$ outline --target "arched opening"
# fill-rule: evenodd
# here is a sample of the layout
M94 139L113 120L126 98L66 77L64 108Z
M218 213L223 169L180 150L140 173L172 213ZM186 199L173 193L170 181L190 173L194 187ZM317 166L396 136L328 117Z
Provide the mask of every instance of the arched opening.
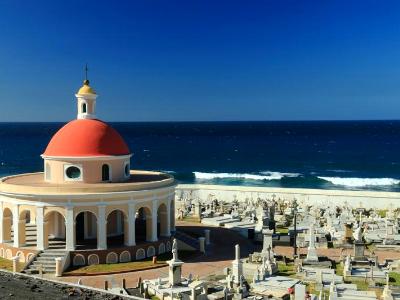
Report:
M120 210L113 210L107 217L107 247L109 248L115 246L120 246L125 245L126 241L125 239L127 226L126 218L124 213Z
M102 181L109 181L110 179L110 168L108 164L104 164L102 167Z
M136 213L135 220L135 234L136 242L137 244L141 242L150 241L151 239L151 212L149 208L145 207L140 207Z
M86 103L83 103L82 106L82 113L87 113L87 107Z
M64 249L65 247L66 229L65 224L65 220L64 216L60 213L56 211L52 211L45 215L45 222L46 226L45 231L45 244L48 245L48 248L55 249Z
M13 217L12 212L9 208L5 208L3 211L3 222L2 226L3 234L3 241L6 242L13 242L12 233Z
M125 177L129 177L130 175L130 164L128 163L126 163L124 169Z
M75 221L76 237L76 249L80 250L83 249L97 249L97 219L94 213L87 211L79 213L76 217Z
M157 235L158 239L160 236L169 236L169 232L167 221L168 223L167 212L168 214L166 204L162 203L159 207L157 211Z
M19 241L20 245L23 245L27 247L35 247L37 244L36 228L36 224L31 223L31 214L29 210L23 210L19 215L19 221L18 225L19 235Z

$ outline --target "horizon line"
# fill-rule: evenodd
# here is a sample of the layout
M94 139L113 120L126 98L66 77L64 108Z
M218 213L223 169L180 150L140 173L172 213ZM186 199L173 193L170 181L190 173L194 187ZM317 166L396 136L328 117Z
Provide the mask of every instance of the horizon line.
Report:
M392 121L396 122L400 121L400 119L311 119L289 120L164 120L140 121L133 121L135 120L127 121L108 120L96 119L104 122L117 123L247 123L254 122L252 123L273 122L385 122ZM13 123L67 123L76 119L70 119L72 120L60 121L0 121L0 124Z

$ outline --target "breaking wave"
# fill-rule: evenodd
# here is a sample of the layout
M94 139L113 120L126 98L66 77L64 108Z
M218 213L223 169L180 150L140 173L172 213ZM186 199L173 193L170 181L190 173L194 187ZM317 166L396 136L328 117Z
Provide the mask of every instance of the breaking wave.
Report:
M332 177L325 177L319 176L318 178L329 182L335 185L338 185L352 187L357 187L378 186L385 186L396 185L400 183L400 180L392 178L354 178Z
M215 179L239 179L262 180L279 180L283 178L284 177L295 177L300 175L301 174L293 173L286 173L266 171L264 172L260 172L259 174L241 173L215 173L197 172L193 172L195 176L196 179L210 180Z

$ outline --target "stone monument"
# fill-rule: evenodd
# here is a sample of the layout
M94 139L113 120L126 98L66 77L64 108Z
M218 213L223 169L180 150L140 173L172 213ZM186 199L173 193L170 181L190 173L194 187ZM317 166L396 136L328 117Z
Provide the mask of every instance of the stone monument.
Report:
M243 274L243 266L242 262L240 258L240 247L238 243L236 246L235 244L235 259L232 263L232 271L233 279L234 283L238 285L240 282L240 278Z
M263 244L262 253L261 251L262 256L266 256L273 257L274 255L272 248L273 248L273 242L272 240L273 230L265 229L262 230L263 238Z
M181 272L182 272L181 268L183 264L183 263L178 257L178 248L176 239L173 240L172 250L173 258L166 263L169 265L169 283L171 287L172 287L176 286L180 284L182 280L181 277Z
M318 256L316 251L315 242L315 234L314 225L312 222L309 229L309 243L307 255L305 262L317 262L319 261Z
M393 300L394 298L392 294L392 292L389 285L389 274L386 274L386 284L382 294L382 300Z
M354 247L353 260L357 262L361 262L368 261L364 253L365 249L365 247L364 243L362 239L362 230L361 226L360 226L355 229L353 234L354 242Z

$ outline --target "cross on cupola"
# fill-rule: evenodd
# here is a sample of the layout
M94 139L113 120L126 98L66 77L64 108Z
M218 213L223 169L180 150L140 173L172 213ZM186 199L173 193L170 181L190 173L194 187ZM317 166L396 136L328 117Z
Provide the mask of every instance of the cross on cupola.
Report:
M77 119L96 119L95 111L96 101L97 95L95 91L90 87L88 77L88 67L86 63L85 68L85 79L82 86L79 90L76 95L77 99L78 110Z

